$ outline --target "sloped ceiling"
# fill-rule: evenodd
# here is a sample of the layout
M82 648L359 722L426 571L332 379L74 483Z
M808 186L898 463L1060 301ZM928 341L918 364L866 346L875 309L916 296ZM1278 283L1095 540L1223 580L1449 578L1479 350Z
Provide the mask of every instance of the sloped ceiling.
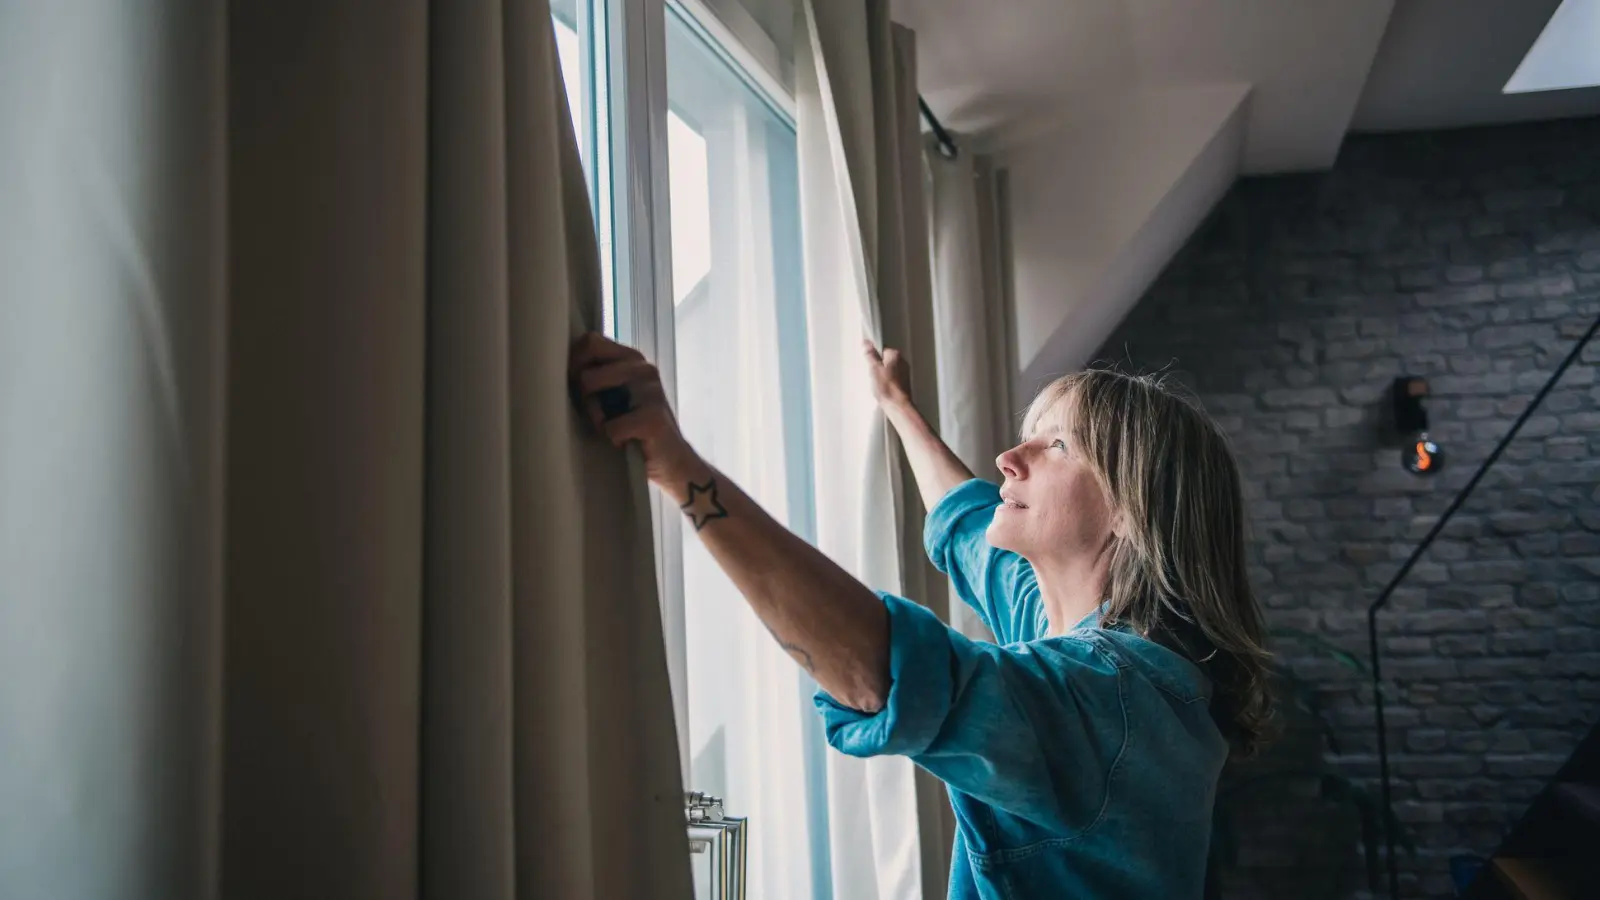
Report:
M1250 85L1252 100L1241 167L1244 174L1328 168L1347 130L1414 130L1600 114L1600 88L1504 96L1500 91L1561 0L1172 0L899 0L894 16L917 30L922 93L949 127L1003 143L1046 129L1074 107L1115 101L1120 92L1218 83Z

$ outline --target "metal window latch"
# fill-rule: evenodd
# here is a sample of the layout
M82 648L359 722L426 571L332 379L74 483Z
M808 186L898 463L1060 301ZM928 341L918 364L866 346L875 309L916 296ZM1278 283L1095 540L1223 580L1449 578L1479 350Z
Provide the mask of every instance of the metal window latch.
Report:
M722 799L691 790L684 795L686 819L696 900L743 900L746 896L746 862L748 854L747 818L727 816Z

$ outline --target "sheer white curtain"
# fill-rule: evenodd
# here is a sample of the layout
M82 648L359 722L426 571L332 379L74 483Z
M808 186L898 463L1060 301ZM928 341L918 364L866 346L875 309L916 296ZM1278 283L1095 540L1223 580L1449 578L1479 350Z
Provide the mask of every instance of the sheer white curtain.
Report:
M817 501L819 545L872 587L908 596L946 614L945 587L922 554L922 508L896 440L871 400L861 359L861 337L903 349L912 360L918 404L936 420L938 401L912 33L890 22L887 2L839 3L804 0L797 25L796 83L814 396L817 410ZM829 823L834 895L838 900L894 900L944 896L948 866L948 803L941 784L900 757L860 760L828 754Z
M786 401L781 357L786 343L778 277L794 266L775 239L775 223L795 217L792 138L750 99L728 90L720 78L696 91L693 59L670 70L679 80L670 88L700 129L691 135L683 123L673 145L675 241L686 241L673 270L679 298L674 318L680 425L697 448L781 522L796 522L791 485L808 460L791 455L787 434L795 426L793 404ZM804 724L814 714L802 691L803 671L779 648L690 528L684 530L682 575L686 631L690 787L725 799L732 814L750 817L749 895L776 900L810 900L814 895L811 862L814 840L809 817Z
M153 0L143 4L19 4L0 19L0 598L0 896L23 898L687 898L690 892L679 769L654 579L647 497L638 464L587 433L566 398L565 350L574 333L598 325L601 286L594 235L544 0L386 5L327 0L284 15L277 6Z
M933 301L939 364L938 381L941 435L958 457L980 478L998 479L994 458L1014 444L1018 412L1013 395L1013 336L1005 283L1000 177L988 159L971 155L964 147L953 160L940 153L936 141L926 141L924 154L929 175L930 242L933 265ZM973 638L993 640L979 616L951 593L950 623Z

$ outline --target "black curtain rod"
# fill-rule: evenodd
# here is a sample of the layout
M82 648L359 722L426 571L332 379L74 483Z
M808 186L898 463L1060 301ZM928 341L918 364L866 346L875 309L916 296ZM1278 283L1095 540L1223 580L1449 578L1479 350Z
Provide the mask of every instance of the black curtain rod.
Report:
M952 137L939 121L923 98L919 94L918 101L921 114L932 130L939 144L941 154L950 160L957 158L959 150Z

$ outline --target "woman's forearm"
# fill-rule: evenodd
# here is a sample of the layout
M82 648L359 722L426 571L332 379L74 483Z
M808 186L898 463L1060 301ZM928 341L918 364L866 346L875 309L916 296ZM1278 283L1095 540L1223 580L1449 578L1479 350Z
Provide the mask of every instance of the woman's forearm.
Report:
M934 431L926 420L909 400L883 405L886 416L899 435L926 509L931 510L940 499L951 490L975 476Z
M698 457L692 457L656 483L684 511L686 527L692 528L779 644L808 671L822 688L839 701L863 712L876 712L884 705L890 688L888 614L881 600L869 589L811 545L781 525L735 485Z

